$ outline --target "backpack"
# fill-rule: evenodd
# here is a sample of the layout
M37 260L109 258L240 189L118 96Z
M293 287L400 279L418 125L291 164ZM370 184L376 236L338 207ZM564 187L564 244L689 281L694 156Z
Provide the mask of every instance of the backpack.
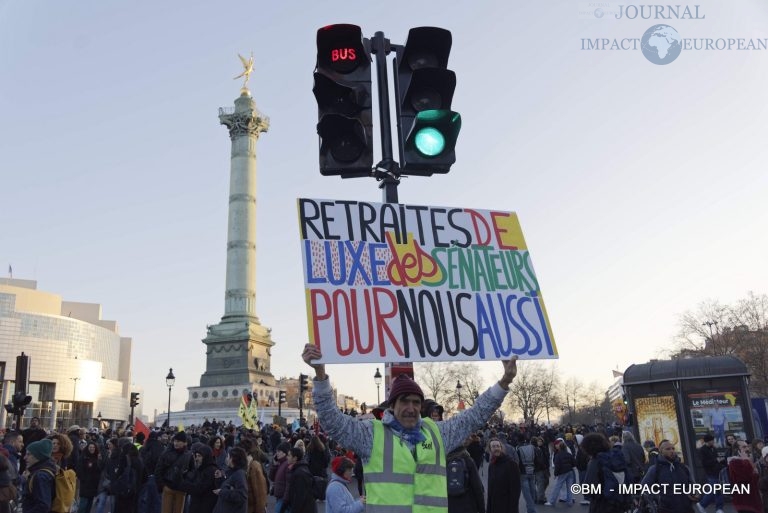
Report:
M448 462L446 474L447 476L447 491L449 496L460 496L466 493L467 487L468 473L465 460L461 457L458 457Z
M626 477L627 469L623 455L620 450L611 450L609 453L603 452L597 455L597 459L599 466L599 471L601 482L602 495L605 500L613 505L628 508L632 502L632 494L622 493L621 486L629 482Z
M533 475L535 471L535 457L536 459L535 448L531 445L525 445L517 448L517 452L519 456L520 466L521 472L527 475Z
M312 476L312 494L315 499L320 500L325 500L326 491L327 483L327 479L323 477L319 476Z
M51 512L60 513L69 513L70 510L75 500L77 481L76 472L72 469L62 469L58 467L55 475L50 469L42 468L41 470L53 476L54 480L54 495L51 504Z

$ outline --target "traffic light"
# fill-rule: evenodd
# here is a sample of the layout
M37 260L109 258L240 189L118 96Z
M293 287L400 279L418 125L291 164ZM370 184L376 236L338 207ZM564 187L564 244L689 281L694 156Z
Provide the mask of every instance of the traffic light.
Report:
M32 397L25 394L27 393L22 391L18 391L13 394L11 403L5 405L6 411L11 414L23 416L26 408L32 401Z
M281 390L279 392L279 404L283 404L287 402L286 396L286 392Z
M130 405L132 408L138 406L139 404L139 393L137 392L132 392L130 395Z
M313 92L317 100L318 110L317 132L320 140L319 162L321 175L339 175L343 178L370 176L372 172L373 160L371 82L371 58L359 26L348 24L336 24L320 28L317 32L317 59L315 71Z
M452 41L451 31L435 27L419 27L410 29L405 45L397 49L396 76L395 84L397 101L398 130L401 174L429 176L434 173L447 173L455 160L455 146L461 126L461 117L459 113L450 110L456 83L456 74L447 68Z
M299 379L299 391L302 396L304 392L308 390L308 376L304 374L300 374Z

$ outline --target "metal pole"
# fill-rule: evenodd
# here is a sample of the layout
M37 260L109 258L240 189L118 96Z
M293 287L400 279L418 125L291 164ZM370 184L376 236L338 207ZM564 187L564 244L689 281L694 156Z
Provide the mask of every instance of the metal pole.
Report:
M170 420L171 400L171 385L167 388L169 389L168 408L167 418L168 428L169 430L171 427Z
M376 57L377 82L379 114L382 160L377 166L377 170L384 173L380 187L383 191L383 203L398 203L399 165L394 161L393 152L390 113L387 61L387 55L391 52L390 42L381 31L377 31L371 41L372 47L371 51Z

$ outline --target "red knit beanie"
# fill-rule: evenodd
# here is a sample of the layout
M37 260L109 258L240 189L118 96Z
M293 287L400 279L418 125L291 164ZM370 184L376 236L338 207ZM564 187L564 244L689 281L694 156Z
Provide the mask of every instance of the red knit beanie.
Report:
M424 401L424 395L419 385L406 374L402 374L393 381L388 398L388 402L390 406L393 406L398 396L412 394L420 396L421 400Z
M346 468L353 468L355 463L348 458L342 456L338 456L332 459L331 466L333 473L343 477L345 469L343 463L348 462Z

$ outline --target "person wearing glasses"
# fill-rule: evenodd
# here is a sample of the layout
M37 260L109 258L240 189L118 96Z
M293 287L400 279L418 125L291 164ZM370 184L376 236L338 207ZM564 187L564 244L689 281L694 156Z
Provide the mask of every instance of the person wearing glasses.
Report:
M728 458L728 472L731 485L742 485L735 488L732 496L733 506L738 513L763 513L763 506L758 487L759 476L757 467L752 460L751 447L746 441L740 440L736 440L734 447L735 455ZM736 493L747 487L743 486L744 485L748 486L748 493Z

